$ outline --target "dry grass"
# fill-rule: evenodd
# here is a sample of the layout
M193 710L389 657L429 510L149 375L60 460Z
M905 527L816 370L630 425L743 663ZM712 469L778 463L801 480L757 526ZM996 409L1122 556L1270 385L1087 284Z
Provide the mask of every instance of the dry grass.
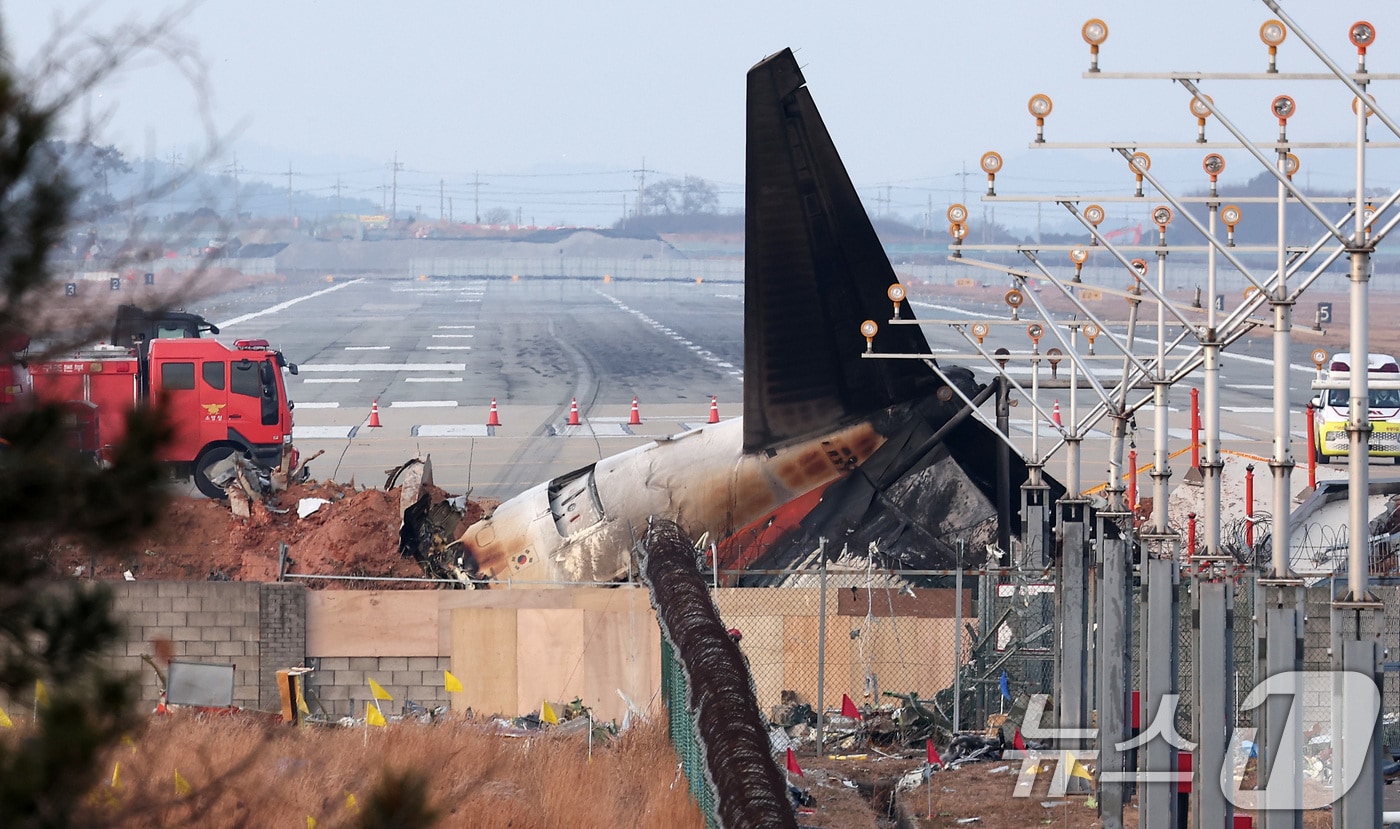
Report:
M182 826L221 827L305 827L309 816L321 827L350 826L384 773L411 770L424 776L439 826L506 827L701 827L703 820L677 776L677 760L661 721L633 728L614 745L596 746L590 762L585 738L541 735L530 739L499 737L484 725L456 722L434 725L398 724L382 729L317 729L300 731L245 719L180 716L154 719L140 739L111 751L102 783L85 797L88 806L81 825L115 827ZM183 796L176 793L176 771L192 789ZM120 786L110 787L111 768L120 763Z

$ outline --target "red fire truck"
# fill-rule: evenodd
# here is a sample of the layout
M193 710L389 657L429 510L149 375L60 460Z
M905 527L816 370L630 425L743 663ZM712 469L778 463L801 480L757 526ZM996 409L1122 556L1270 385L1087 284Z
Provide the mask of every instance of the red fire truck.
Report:
M226 493L209 478L210 467L237 453L251 463L266 486L285 483L297 468L298 454L292 445L292 404L287 395L283 368L295 374L297 369L263 339L237 340L232 349L215 340L197 338L203 330L218 331L195 315L175 315L189 318L152 326L153 336L140 332L123 336L131 345L98 345L61 358L27 363L28 380L34 403L64 405L72 420L77 448L103 459L125 434L127 412L149 401L161 401L175 433L163 450L161 459L174 465L177 475L190 476L203 494L218 499Z

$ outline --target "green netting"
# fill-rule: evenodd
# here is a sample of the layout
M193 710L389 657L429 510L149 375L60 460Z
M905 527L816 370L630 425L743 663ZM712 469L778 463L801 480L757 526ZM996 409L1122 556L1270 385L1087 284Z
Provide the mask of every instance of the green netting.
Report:
M687 704L688 690L685 672L671 645L663 635L661 644L662 696L667 711L669 735L688 782L688 789L704 816L708 829L720 829L716 814L716 797L705 773L703 750L694 728L694 723Z

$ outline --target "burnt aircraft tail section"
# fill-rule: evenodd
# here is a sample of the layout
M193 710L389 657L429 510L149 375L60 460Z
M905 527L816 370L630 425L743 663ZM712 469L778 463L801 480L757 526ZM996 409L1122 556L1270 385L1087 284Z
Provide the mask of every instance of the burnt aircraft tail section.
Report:
M760 62L748 73L746 207L744 452L754 452L824 432L915 397L932 375L918 360L862 360L865 342L858 329L864 319L887 320L892 313L886 290L897 278L821 118L791 50L785 50ZM917 326L883 326L879 332L882 352L927 353L928 344ZM901 316L912 318L907 306Z

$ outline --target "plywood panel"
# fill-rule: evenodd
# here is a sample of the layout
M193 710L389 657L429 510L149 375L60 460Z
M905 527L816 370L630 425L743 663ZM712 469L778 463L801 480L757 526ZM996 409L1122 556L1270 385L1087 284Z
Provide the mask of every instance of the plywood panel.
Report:
M597 719L622 721L626 712L626 705L616 692L620 690L643 709L660 686L648 686L648 680L652 672L647 660L654 658L659 661L659 651L652 643L659 638L659 629L648 613L582 611L584 634L584 702L592 708Z
M815 707L818 703L817 694L819 643L819 617L814 616L784 616L783 636L784 668L782 688L797 693L798 701Z
M459 608L450 612L452 632L451 664L453 673L463 684L464 692L451 694L453 711L463 711L470 706L477 713L513 716L519 714L517 696L517 628L516 611L509 609L477 608Z
M757 612L767 615L816 615L820 597L819 588L723 588L712 592L716 606L722 617L734 614L751 615Z
M615 588L597 588L572 590L568 591L571 599L569 606L579 609L597 611L630 611L634 609L648 613L652 613L648 590L641 587L629 587L623 586Z
M439 656L439 624L437 598L446 594L441 591L307 591L307 655L313 657L366 656Z
M584 684L583 646L584 642L583 611L568 609L522 609L517 611L517 702L518 714L538 710L543 700L567 702L583 694Z

